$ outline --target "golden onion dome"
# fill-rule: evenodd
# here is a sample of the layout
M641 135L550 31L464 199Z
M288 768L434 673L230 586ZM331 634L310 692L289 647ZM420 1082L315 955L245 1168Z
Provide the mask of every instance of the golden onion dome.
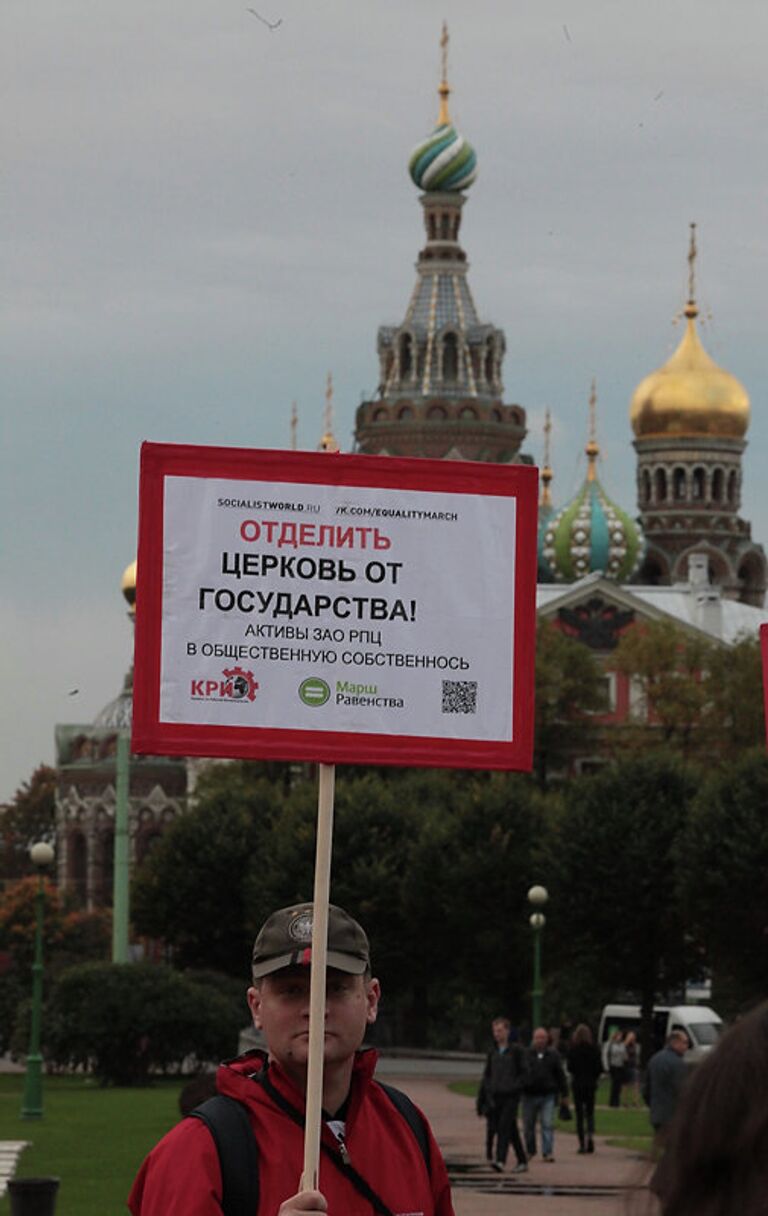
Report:
M121 580L121 591L129 607L129 611L132 616L135 612L136 582L137 563L135 560L128 565L123 573Z
M667 363L643 380L633 394L630 410L631 425L637 438L668 436L743 438L749 425L750 405L748 394L740 381L717 365L702 347L695 323L698 312L695 300L696 223L690 223L688 298L685 310L686 330L677 349Z
M718 366L705 350L698 335L695 320L698 310L690 300L685 310L686 330L677 349L667 363L643 380L632 395L630 418L635 435L639 438L654 436L707 436L742 438L749 426L750 403L747 391L738 379Z

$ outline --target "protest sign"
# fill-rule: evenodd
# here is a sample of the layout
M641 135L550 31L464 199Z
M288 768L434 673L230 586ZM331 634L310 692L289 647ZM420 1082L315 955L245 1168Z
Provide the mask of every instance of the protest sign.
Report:
M322 1103L327 933L333 826L335 762L529 769L532 757L536 555L536 469L523 466L144 444L142 448L132 748L135 752L318 761L319 771L304 1157L301 1190L316 1189L318 1181Z
M536 469L524 466L146 444L142 447L133 737L134 752L336 762L530 769L532 749L536 547Z

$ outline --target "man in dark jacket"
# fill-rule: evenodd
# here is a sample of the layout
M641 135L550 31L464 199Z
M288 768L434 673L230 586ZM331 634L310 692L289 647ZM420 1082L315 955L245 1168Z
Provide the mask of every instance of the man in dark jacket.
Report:
M531 1045L525 1054L523 1086L523 1115L526 1149L529 1157L536 1154L536 1122L540 1119L543 1162L554 1163L554 1121L555 1105L557 1100L565 1101L568 1096L568 1083L559 1054L549 1046L549 1032L541 1027L534 1030Z
M663 1146L667 1127L673 1116L682 1086L687 1074L684 1056L690 1045L687 1034L682 1030L673 1030L668 1037L665 1047L650 1057L643 1087L643 1096L649 1107L650 1120L655 1130L655 1145L657 1149Z
M516 1153L517 1163L512 1172L519 1173L527 1171L528 1167L517 1124L523 1072L524 1050L520 1044L511 1040L511 1025L508 1018L498 1017L491 1023L495 1046L488 1054L477 1103L478 1114L484 1114L487 1120L486 1154L496 1172L502 1172L506 1163L510 1140ZM494 1134L496 1141L495 1158L493 1151Z

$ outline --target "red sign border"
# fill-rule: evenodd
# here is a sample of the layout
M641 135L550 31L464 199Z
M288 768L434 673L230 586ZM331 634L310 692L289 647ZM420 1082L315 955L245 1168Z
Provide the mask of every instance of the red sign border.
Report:
M762 666L764 717L767 743L768 743L768 623L760 624L759 633L761 652Z
M538 470L532 466L235 448L149 443L142 444L140 462L138 569L137 587L132 749L137 754L206 756L212 758L257 759L350 764L493 769L528 771L532 768L534 701L535 604L537 557L536 531ZM513 646L514 681L512 741L480 741L361 733L162 723L159 717L161 649L164 480L166 476L216 477L253 482L287 482L503 496L517 498L516 529L515 614Z

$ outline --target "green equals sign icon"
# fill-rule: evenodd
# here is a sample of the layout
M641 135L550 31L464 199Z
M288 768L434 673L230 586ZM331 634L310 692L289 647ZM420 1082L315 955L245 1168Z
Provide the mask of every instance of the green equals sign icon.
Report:
M323 705L328 701L331 691L329 686L323 679L316 677L311 677L304 680L299 687L299 694L300 698L305 705L312 706L319 706Z

